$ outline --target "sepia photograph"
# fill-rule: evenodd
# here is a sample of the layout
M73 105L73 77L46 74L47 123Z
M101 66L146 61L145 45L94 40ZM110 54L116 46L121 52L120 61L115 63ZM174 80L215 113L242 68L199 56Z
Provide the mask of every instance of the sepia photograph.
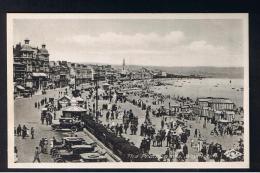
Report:
M8 123L8 168L144 168L249 168L249 92L248 13L130 13L126 14L116 13L111 14L95 13L8 13L7 17Z

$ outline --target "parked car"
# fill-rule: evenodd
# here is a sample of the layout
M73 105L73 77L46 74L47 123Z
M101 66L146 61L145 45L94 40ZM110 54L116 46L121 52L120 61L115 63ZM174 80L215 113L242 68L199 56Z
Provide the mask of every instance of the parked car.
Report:
M75 120L72 118L61 118L57 121L53 121L51 126L53 130L64 130L68 129L72 131L72 132L76 132L82 130L83 130L84 126L84 122Z
M28 90L24 90L22 95L23 95L24 98L27 98L31 96L31 92Z
M51 153L53 157L59 152L57 151L64 150L71 150L71 147L75 145L89 145L96 146L96 143L92 143L88 144L83 138L77 137L66 137L62 138L62 141L55 141L54 145L53 143L53 148L52 148L50 153Z
M94 152L95 148L95 146L90 144L85 144L81 145L74 145L72 146L68 149L58 150L58 151L54 157L54 161L57 162L64 162L68 161L71 162L80 161L80 154Z
M106 156L104 155L107 153L102 153L96 152L94 153L86 153L80 154L80 161L83 162L106 162L108 161Z

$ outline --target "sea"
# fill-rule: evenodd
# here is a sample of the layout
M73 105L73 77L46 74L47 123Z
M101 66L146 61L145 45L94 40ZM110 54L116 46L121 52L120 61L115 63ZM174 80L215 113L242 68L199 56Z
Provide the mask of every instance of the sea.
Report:
M169 79L163 81L168 84L170 85L162 86L152 86L154 87L150 88L156 92L173 96L178 96L189 97L193 99L195 99L201 97L215 97L228 98L233 101L236 105L237 107L241 106L243 107L244 80L236 78L237 79L209 78L205 78L201 79Z

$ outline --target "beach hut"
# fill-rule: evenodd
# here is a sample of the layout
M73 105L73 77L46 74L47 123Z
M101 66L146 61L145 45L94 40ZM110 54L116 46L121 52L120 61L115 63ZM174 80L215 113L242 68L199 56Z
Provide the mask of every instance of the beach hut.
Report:
M171 111L175 113L180 112L181 109L179 104L174 104L176 105L171 105Z
M225 111L224 114L224 119L225 119L229 122L233 122L235 117L235 112L233 111Z
M224 116L222 111L215 111L214 113L214 117L216 121L220 121L218 120L223 119L223 115Z

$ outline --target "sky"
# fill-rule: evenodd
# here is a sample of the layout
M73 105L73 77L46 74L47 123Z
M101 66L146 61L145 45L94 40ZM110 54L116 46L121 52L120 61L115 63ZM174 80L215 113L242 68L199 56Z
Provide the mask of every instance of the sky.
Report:
M64 60L72 62L114 64L122 64L124 58L127 65L177 66L222 66L226 67L233 66L243 66L243 53L244 35L241 19L14 19L13 26L13 43L14 45L20 42L23 44L25 38L29 38L31 46L40 47L44 42L50 54L50 60Z

